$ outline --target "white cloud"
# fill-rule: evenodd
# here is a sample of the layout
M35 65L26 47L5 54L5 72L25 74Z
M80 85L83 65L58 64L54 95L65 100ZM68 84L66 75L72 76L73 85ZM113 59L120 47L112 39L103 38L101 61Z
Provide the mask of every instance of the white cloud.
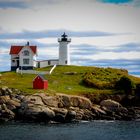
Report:
M54 47L56 48L52 48L46 47L47 48L42 48L38 49L38 56L39 54L38 59L46 60L49 59L58 59L58 48Z
M131 52L122 52L118 53L112 52L102 52L98 54L96 54L92 56L93 55L87 56L86 56L83 58L96 60L105 59L109 59L113 60L118 59L129 59L127 60L139 59L140 58L139 55L140 57L140 52L136 52L135 51Z
M110 47L112 50L112 46L117 46L117 45L119 46L123 44L127 44L132 42L139 43L140 41L140 36L137 36L133 34L125 34L123 35L124 34L120 35L107 36L99 37L73 37L71 38L72 40L71 44L74 45L85 44L97 46L101 48L105 46L105 47L109 49ZM36 41L43 43L48 43L46 44L54 43L58 43L57 40L57 38L45 38L41 39L36 39Z
M45 5L41 8L31 9L14 9L0 10L0 15L1 21L0 26L9 31L13 32L20 31L24 29L38 31L38 30L51 29L67 29L81 31L85 31L95 30L108 32L123 33L129 32L132 33L140 33L139 24L140 26L140 20L139 16L140 10L139 8L137 8L126 6L106 5L99 3L92 2L88 1L84 2L82 0L79 4L77 0L74 2L73 0L69 2L63 2L59 4L55 5L47 5L43 3L41 3Z

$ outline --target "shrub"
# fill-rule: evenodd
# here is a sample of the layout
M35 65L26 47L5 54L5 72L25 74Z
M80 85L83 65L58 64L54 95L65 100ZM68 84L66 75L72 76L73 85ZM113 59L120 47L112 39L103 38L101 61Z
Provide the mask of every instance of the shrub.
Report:
M136 85L135 94L138 96L140 96L140 83Z
M115 82L113 81L115 81L112 77L112 80L110 80L111 78L107 75L109 74L104 75L102 75L106 73L104 72L103 72L99 74L96 75L97 71L96 73L94 72L89 72L85 73L85 74L83 78L83 81L84 85L85 85L89 87L100 89L110 89L114 88L115 84L114 84Z
M137 88L136 87L135 83L129 78L126 76L122 76L118 82L116 82L116 88L120 90L125 90L123 91L127 94L132 94L133 89Z

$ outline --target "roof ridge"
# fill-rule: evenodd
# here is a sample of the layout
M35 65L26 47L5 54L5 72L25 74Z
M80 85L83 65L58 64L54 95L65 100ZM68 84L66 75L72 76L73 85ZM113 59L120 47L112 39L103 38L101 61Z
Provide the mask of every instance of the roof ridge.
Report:
M19 53L23 47L26 47L22 45L23 46L19 45L11 45L10 52L10 54L19 54ZM29 47L35 55L36 53L37 55L37 46L36 45L32 46L34 45L30 46Z

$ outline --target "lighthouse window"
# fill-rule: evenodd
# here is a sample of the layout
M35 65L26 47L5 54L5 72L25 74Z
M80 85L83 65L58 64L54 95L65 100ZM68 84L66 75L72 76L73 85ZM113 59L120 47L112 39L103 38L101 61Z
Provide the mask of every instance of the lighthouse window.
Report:
M29 56L29 51L27 50L24 51L24 56Z
M65 64L67 64L67 60L66 59Z
M23 64L29 64L29 59L23 59Z

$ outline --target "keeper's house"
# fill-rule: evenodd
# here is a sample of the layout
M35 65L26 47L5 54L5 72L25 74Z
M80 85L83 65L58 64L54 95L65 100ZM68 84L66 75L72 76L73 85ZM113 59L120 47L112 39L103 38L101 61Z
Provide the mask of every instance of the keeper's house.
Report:
M10 52L11 58L11 71L15 71L17 68L25 70L30 69L34 69L32 68L36 67L36 61L37 51L37 47L35 46L30 46L28 41L27 44L24 46L11 46Z

